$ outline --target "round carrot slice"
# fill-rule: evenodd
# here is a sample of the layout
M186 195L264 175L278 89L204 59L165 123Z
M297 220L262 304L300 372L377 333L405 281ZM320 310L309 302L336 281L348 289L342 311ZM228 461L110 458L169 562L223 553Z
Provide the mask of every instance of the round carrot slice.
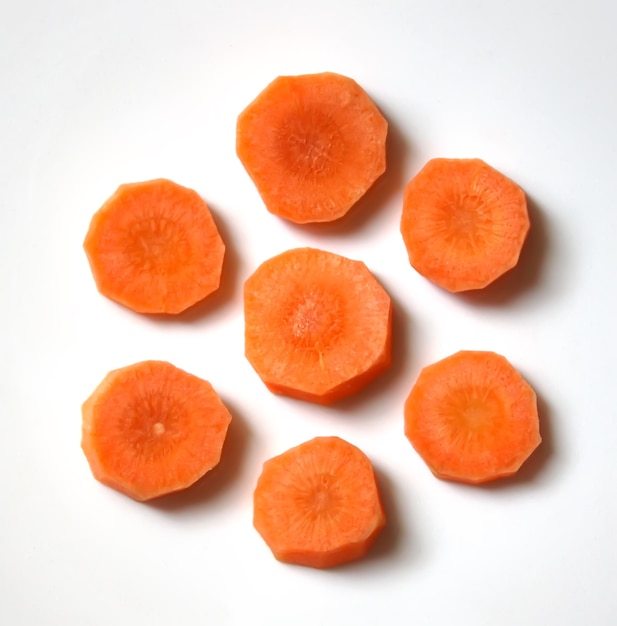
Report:
M518 185L480 159L450 159L438 158L430 161L405 187L401 231L411 264L420 274L449 291L456 292L483 288L516 265L530 226L525 193Z
M358 559L365 555L385 525L386 520L371 462L360 449L337 437L317 437L265 462L254 493L254 526L271 550L276 559L284 562L317 568L328 568Z
M156 179L150 181L120 185L118 189L93 216L84 242L84 246L98 290L107 297L139 313L179 313L212 293L219 287L225 247L206 203L196 192L166 179Z
M111 371L82 406L82 447L95 479L139 501L143 501L187 488L218 464L231 415L209 383L164 361L144 361Z
M358 391L391 365L391 299L364 263L314 248L297 248L282 253L264 262L247 280L244 287L245 329L245 355L259 376L272 392L322 404L332 403Z
M461 351L423 369L405 404L405 434L415 449L438 478L473 484L486 482L515 474L541 441L535 391L505 358L493 352L473 351Z
M387 122L365 91L353 79L331 72L293 76L281 76L272 81L239 116L237 123L237 154L270 212L297 223L326 222L341 218L359 200L385 170Z

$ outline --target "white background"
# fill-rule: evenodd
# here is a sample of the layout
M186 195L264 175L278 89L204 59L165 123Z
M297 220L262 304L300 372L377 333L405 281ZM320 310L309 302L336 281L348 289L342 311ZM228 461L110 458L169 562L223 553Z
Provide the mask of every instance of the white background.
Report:
M614 393L617 127L617 4L609 0L432 1L406 0L291 1L21 0L0 7L0 235L2 434L0 438L0 623L10 626L231 624L609 625L617 613L616 467L617 413ZM243 356L242 283L262 260L296 245L313 245L366 261L395 302L393 367L356 398L327 409L270 395ZM390 121L389 170L346 220L320 228L292 226L268 213L235 154L235 117L274 76L326 70L350 75L368 91ZM80 448L81 404L108 370L147 358L165 359L212 382L234 415L221 465L190 491L149 504L138 504L94 481ZM136 315L97 294L81 244L92 214L121 183L161 176L195 189L209 202L228 248L221 290L194 312L166 321ZM544 442L515 479L485 487L467 487L435 479L403 436L402 405L421 367L462 348L495 350L507 356L538 391ZM307 438L336 433L362 448L375 464L390 522L367 560L328 572L278 564L252 526L252 491L264 460ZM399 230L403 186L432 156L481 157L522 185L530 198L532 227L519 267L483 293L453 296L428 283L409 266Z

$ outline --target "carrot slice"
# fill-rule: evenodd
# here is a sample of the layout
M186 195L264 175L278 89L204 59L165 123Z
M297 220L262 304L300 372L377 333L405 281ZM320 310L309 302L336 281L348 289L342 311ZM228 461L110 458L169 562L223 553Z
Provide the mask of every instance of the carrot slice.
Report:
M244 286L245 330L245 355L264 383L272 392L321 404L329 404L355 393L389 367L391 362L391 299L364 264L327 251L307 247L289 250L267 260L249 277Z
M238 117L236 148L238 156L257 188L268 210L274 214L296 223L323 222L335 220L345 215L385 171L387 122L365 91L353 79L331 72L293 76L281 76L272 81Z
M423 369L405 404L405 434L415 449L438 478L473 484L483 483L515 474L540 443L539 421L535 392L506 358L493 352L477 351L460 351Z
M225 247L207 205L195 191L165 179L155 179L150 181L120 185L118 189L93 216L84 242L84 246L98 290L107 297L139 313L179 313L212 293L219 287Z
M385 525L386 520L371 462L360 449L337 437L317 437L265 462L254 493L254 526L270 548L275 558L283 562L318 568L328 568L358 559L365 555Z
M456 292L483 288L516 265L530 226L525 193L518 185L480 159L450 159L438 158L430 161L405 187L401 231L411 264L420 274L449 291Z
M139 501L147 500L189 487L219 462L231 415L209 383L164 361L144 361L110 371L82 406L82 447L95 479Z

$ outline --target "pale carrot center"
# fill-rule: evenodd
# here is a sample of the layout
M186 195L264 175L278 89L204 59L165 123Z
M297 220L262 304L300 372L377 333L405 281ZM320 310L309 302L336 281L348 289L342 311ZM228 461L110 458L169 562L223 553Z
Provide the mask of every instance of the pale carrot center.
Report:
M480 195L472 194L463 194L457 201L450 204L447 208L447 217L448 229L453 237L459 242L464 241L471 245L479 243L485 240L490 233L493 221L491 217L491 212Z
M330 345L340 330L341 318L341 306L338 300L333 294L320 289L305 291L300 298L294 299L292 306L285 316L287 328L293 342L299 347L307 349L324 349Z
M135 267L139 270L150 272L167 272L181 266L188 257L189 252L187 238L183 228L173 221L164 217L142 219L133 223L131 230L127 237L127 250Z
M298 490L296 505L301 518L306 521L310 520L311 524L319 524L313 529L318 532L322 528L321 523L327 524L336 518L337 512L339 508L340 496L336 481L332 475L328 473L322 472L311 477L307 482L304 487Z
M332 477L327 474L320 474L316 479L311 495L310 499L312 507L316 514L321 514L327 510L331 510L337 499L332 488Z
M150 394L146 392L125 407L123 423L121 427L127 445L140 452L143 457L155 459L166 454L167 450L177 443L181 437L182 409L177 402L155 393Z
M281 163L286 166L290 174L302 178L312 177L313 178L331 174L333 167L337 167L342 161L344 147L338 126L329 116L318 110L303 111L288 118L281 128L279 146Z
M504 411L501 399L493 389L475 388L464 393L453 401L451 409L453 418L459 423L454 428L463 428L465 432L472 433L481 436L488 436L500 428Z

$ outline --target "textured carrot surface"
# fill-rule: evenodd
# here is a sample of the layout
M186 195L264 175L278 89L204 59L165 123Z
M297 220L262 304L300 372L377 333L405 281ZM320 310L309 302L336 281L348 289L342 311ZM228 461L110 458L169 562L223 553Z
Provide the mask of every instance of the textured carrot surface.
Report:
M514 475L541 442L536 396L535 392L506 358L493 352L481 351L460 351L423 369L405 404L405 434L436 477L474 484Z
M293 76L281 76L272 81L238 117L236 149L240 159L270 212L297 223L333 221L345 215L383 173L386 167L386 148L387 122L365 91L353 79L331 72Z
M120 185L118 189L93 216L84 242L84 246L98 290L107 297L139 313L179 313L219 289L225 246L206 203L196 192L166 179L155 180Z
M385 516L371 462L360 449L337 437L317 437L265 462L254 493L254 525L277 559L284 562L319 568L328 568L358 559L365 555L386 523Z
M187 488L218 464L231 416L210 383L163 361L143 361L109 372L82 406L82 447L95 478L101 482L139 501L147 500L172 492Z
M389 367L391 362L391 322L392 306L390 297L363 263L316 248L298 248L289 250L267 260L249 277L244 286L245 332L245 352L247 358L268 388L273 392L322 404L329 404L357 392Z
M456 292L483 288L516 265L530 226L525 193L518 185L480 159L450 159L438 158L430 161L406 186L400 227L411 265L421 274L438 285L452 292Z

